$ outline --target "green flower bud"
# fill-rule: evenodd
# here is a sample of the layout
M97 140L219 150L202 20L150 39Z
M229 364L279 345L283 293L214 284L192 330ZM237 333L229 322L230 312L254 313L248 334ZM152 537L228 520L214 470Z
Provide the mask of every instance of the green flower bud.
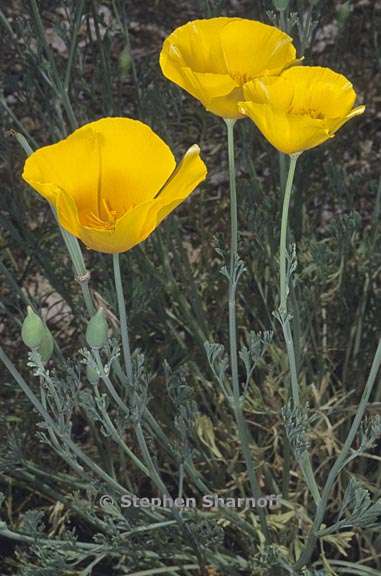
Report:
M86 374L87 378L92 385L97 385L99 381L99 375L97 370L94 366L90 366L89 363L86 367Z
M279 11L284 11L287 9L289 2L289 0L272 0L274 8Z
M122 51L119 56L119 67L122 77L124 78L128 77L131 68L132 60L128 46L126 45Z
M31 306L27 306L27 314L22 325L22 329L21 333L22 339L26 346L32 349L38 348L42 340L44 331L44 325L42 321L38 315L33 310Z
M102 348L105 344L107 340L107 336L108 330L107 324L103 309L101 306L97 311L92 317L88 323L86 333L86 339L87 343L91 348L98 349Z
M38 348L38 352L40 353L41 359L44 364L50 359L53 353L54 349L54 340L52 335L50 331L47 326L44 326L43 334L41 342Z
M345 25L353 10L353 5L352 7L351 1L347 1L342 4L337 6L336 11L337 15L337 19L339 26L343 27Z

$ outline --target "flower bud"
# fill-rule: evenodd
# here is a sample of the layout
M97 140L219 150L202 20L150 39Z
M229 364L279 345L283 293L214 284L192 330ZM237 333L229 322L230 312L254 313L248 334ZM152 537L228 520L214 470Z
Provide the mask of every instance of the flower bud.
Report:
M88 323L86 333L86 339L87 343L91 348L98 349L102 348L105 344L107 340L107 334L108 330L103 308L101 306L97 311L92 317Z
M353 10L353 7L350 1L347 1L337 6L336 11L337 20L340 27L344 27Z
M99 375L97 370L95 366L90 366L92 365L87 364L86 369L86 374L87 378L92 385L97 385L99 381Z
M130 55L129 47L126 45L122 51L119 56L119 67L121 74L123 78L127 78L129 74L131 68L132 62L131 53Z
M272 0L274 8L279 11L284 11L287 9L289 2L289 0Z
M26 346L32 349L38 348L42 340L44 331L44 325L42 321L38 315L33 310L31 306L27 306L27 314L22 325L22 329L21 333L22 339Z
M41 342L38 348L38 351L41 357L41 359L44 364L48 362L52 355L54 350L54 340L52 335L50 331L47 326L44 326L42 338Z

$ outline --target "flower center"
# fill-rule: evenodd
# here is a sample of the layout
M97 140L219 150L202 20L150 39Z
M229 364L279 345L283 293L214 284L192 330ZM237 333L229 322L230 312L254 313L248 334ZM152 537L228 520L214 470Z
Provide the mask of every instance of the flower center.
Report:
M98 206L98 215L93 211L88 212L87 216L87 220L90 226L96 228L110 230L114 230L116 221L118 216L116 211L111 209L107 200L102 198Z
M247 73L235 72L230 72L230 76L241 86L250 81L254 79Z
M306 108L296 107L290 106L288 112L291 114L303 116L308 116L313 119L318 119L323 121L324 117L323 113L319 110L311 108Z

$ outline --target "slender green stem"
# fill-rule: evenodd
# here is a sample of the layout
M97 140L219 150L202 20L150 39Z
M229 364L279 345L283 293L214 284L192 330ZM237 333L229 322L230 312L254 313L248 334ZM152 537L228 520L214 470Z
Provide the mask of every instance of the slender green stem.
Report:
M130 576L153 576L157 574L163 574L167 575L172 572L176 573L180 571L181 572L184 570L199 570L200 568L199 564L185 564L183 565L165 566L158 568L149 569L136 572L130 573Z
M140 420L138 420L135 425L135 429L138 442L140 448L145 462L150 473L150 478L161 494L171 498L170 494L159 473L152 458L146 442ZM192 543L194 551L200 563L201 572L203 572L205 567L205 558L203 552L194 536L185 523L182 517L175 506L172 509L173 515L187 539Z
M281 323L285 340L290 371L291 388L293 403L295 407L301 407L298 376L295 351L293 338L288 311L288 292L289 280L287 272L287 244L288 218L290 202L296 165L299 154L295 154L290 156L290 162L288 175L284 195L281 226L280 249L280 306L279 310ZM317 506L320 501L320 494L318 486L316 482L312 466L308 453L306 451L299 462L308 487Z
M230 185L230 224L231 228L230 249L230 264L228 305L229 309L229 334L230 356L233 390L233 395L236 400L240 397L239 377L238 368L237 339L236 312L236 304L235 300L236 286L234 279L238 253L238 215L237 204L236 181L235 159L234 148L234 128L235 120L228 119L226 122L227 128L228 150L229 179Z
M117 295L121 332L124 361L130 386L133 386L133 372L132 367L130 346L128 333L127 316L121 276L119 254L114 254L113 258L114 276ZM169 496L169 492L161 478L155 466L148 449L140 421L136 422L135 429L139 446L142 452L143 458L149 472L151 479L161 493ZM193 542L196 554L202 566L204 561L201 554L197 543L193 538L191 534L184 526L181 517L175 509L173 509L174 516L181 526L185 530L186 534ZM122 409L123 405L121 400L113 388L107 385L114 398ZM137 394L133 390L133 395Z
M33 152L33 150L28 141L23 134L20 133L12 130L11 132L10 130L10 134L14 135L16 139L25 152L27 156L30 156ZM37 143L36 146L37 148Z
M287 22L286 17L285 10L281 10L279 11L280 19L280 27L283 31L287 32Z
M292 332L291 330L290 321L289 317L286 316L282 318L282 323L283 333L286 345L287 351L290 370L291 380L291 385L292 395L294 406L300 406L300 399L298 378L294 345Z
M69 93L70 80L74 61L78 45L79 38L79 34L84 6L86 0L79 0L74 16L73 27L68 58L63 85L65 91Z
M133 372L129 338L128 329L126 307L121 276L119 254L113 254L113 262L115 286L116 290L120 323L120 327L122 342L123 354L125 367L130 387L133 383Z
M280 151L278 157L279 165L280 187L282 194L284 191L286 183L287 171L287 162L288 156L281 152Z
M255 466L250 447L250 433L243 412L239 381L237 342L236 305L236 269L238 258L238 218L236 184L236 177L234 147L234 128L235 120L226 119L228 146L228 156L230 191L231 234L230 255L230 266L228 296L229 324L229 341L233 396L232 401L232 406L237 425L242 452L244 457L251 489L256 500L260 498L261 494L256 475ZM267 541L271 541L266 519L266 514L263 508L258 507L259 518L262 531Z
M299 154L295 154L290 156L290 162L283 203L281 227L280 250L280 310L281 314L286 314L287 310L287 298L288 294L287 279L287 242L288 220L289 208L296 165Z
M21 138L23 138L29 148L29 141L34 145L32 146L38 147L38 143L36 141L29 133L13 112L11 108L8 106L6 101L4 97L0 95L0 105L1 105L17 127L25 136L21 135L22 134L16 132L15 135L21 146L24 147L24 145ZM8 133L11 135L14 133L12 128ZM32 150L26 153L29 155ZM26 136L28 138L28 142L26 140Z
M53 78L55 90L61 101L66 113L69 123L71 129L74 130L78 127L78 123L76 119L68 93L65 89L57 68L52 51L47 41L44 28L41 17L37 0L30 0L31 7L36 29L39 39L43 46L50 66L52 78Z
M149 472L148 470L141 461L128 447L118 433L111 420L107 411L105 410L101 410L105 420L105 424L114 439L122 448L126 454L136 465L143 473L149 477ZM112 398L124 414L126 416L130 416L130 413L127 407L115 389L109 377L105 372L99 351L95 350L93 352L101 378Z
M141 93L140 82L138 77L135 59L133 56L131 48L130 36L129 32L128 25L124 22L125 18L122 19L120 12L118 9L116 1L112 0L112 4L117 21L119 25L125 36L126 45L130 59L130 63L133 81L136 92L137 98L137 105L139 112L139 116L141 109Z
M57 220L61 233L61 234L72 261L75 273L75 277L80 285L88 315L91 317L95 312L95 308L89 287L90 273L87 269L85 263L78 239L61 227L57 218ZM54 209L53 212L55 214Z
M322 492L321 500L317 508L315 518L307 539L305 547L299 559L295 565L295 569L299 570L309 562L314 549L320 527L323 521L330 494L337 477L345 464L347 457L359 428L378 374L381 363L381 338L378 345L373 361L367 382L364 389L362 396L349 432L343 447L338 457L330 471L326 482Z
M284 433L284 442L283 459L284 461L282 475L282 495L284 499L288 499L289 491L290 472L291 468L291 448L288 439Z
M105 472L82 451L73 440L66 435L63 436L56 424L33 392L23 378L1 347L0 348L0 360L2 361L17 383L26 395L36 410L43 418L47 425L54 433L62 437L67 447L100 478L115 489L118 493L128 493L123 486L122 486L112 478ZM75 469L78 471L78 465L75 465Z
M95 308L89 287L90 274L86 267L81 248L78 239L61 227L54 208L51 204L51 209L59 227L62 236L72 262L75 273L76 280L79 282L89 317L91 317L95 312ZM28 156L32 154L33 150L29 143L22 134L15 132L15 136L18 142Z
M233 270L238 250L238 216L237 203L236 180L235 158L234 147L234 130L235 120L230 119L226 119L228 146L229 183L230 185L230 217L231 233L230 256L230 274Z
M351 562L340 560L334 560L330 559L329 562L330 566L336 571L334 572L342 573L346 576L348 576L351 574L358 576L380 576L380 570L373 568L357 563L355 564ZM322 566L322 562L319 560L318 566Z

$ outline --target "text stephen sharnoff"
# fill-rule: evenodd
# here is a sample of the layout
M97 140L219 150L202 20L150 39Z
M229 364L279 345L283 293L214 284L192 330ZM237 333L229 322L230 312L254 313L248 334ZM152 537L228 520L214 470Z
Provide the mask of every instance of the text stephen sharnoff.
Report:
M257 499L253 497L224 497L214 494L210 494L204 495L201 499L181 497L174 498L164 495L160 497L139 497L135 495L125 495L121 495L120 503L121 507L150 508L155 507L184 509L199 508L205 508L207 509L223 507L228 508L238 508L242 509L249 508L276 508L280 506L280 502L281 496L276 494L262 496Z

